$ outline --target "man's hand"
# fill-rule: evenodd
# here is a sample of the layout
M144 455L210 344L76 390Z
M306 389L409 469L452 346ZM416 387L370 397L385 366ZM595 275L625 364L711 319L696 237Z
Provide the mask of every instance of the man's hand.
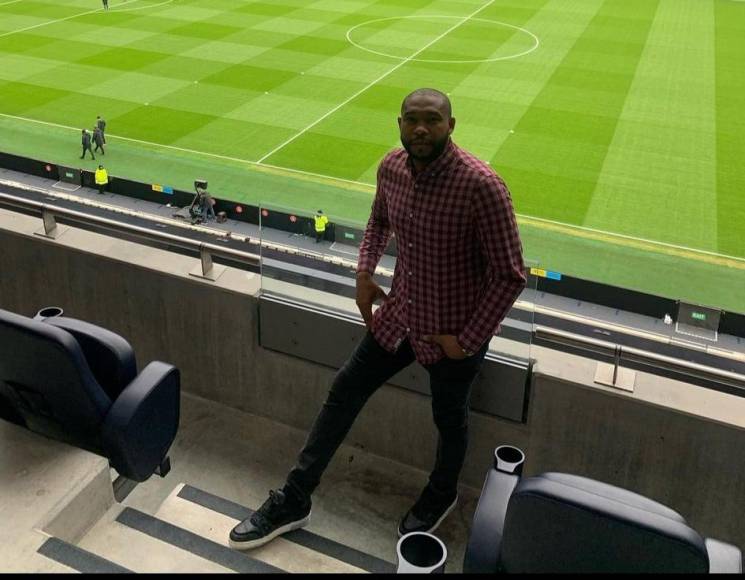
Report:
M372 320L372 306L375 301L379 299L385 300L387 296L381 287L373 281L372 275L368 272L358 272L356 282L356 303L367 327L370 328Z
M422 337L425 341L437 344L441 347L445 354L448 358L457 360L466 358L467 355L457 340L457 337L453 335L426 335Z

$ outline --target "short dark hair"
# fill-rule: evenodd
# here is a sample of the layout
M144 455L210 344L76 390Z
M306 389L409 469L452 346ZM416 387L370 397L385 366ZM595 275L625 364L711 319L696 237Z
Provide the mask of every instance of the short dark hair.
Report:
M446 112L448 117L452 117L452 106L449 97L444 93L436 89L428 88L420 88L408 94L402 102L401 109L402 113L408 100L415 96L434 96L440 98L444 103Z

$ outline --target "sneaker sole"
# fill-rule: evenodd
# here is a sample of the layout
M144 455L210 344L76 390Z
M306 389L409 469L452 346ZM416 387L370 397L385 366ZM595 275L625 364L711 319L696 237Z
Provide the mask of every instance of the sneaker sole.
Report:
M443 514L435 523L435 524L428 529L424 530L411 530L427 533L431 533L436 529L455 507L458 500L457 495L452 504L447 508ZM397 531L399 539L405 535L401 531L399 526ZM410 531L405 533L411 533Z
M257 548L269 542L278 536L291 531L307 526L310 521L310 512L305 518L287 524L278 528L269 534L261 538L251 541L238 542L229 538L229 543L230 547L239 550L245 550Z

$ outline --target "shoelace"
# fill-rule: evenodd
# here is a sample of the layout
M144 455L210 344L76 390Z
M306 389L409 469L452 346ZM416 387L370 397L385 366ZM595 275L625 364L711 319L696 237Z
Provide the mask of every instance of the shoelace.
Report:
M273 525L273 519L276 519L276 512L285 502L285 494L280 490L270 490L269 497L259 509L251 516L251 523L263 534L269 533Z

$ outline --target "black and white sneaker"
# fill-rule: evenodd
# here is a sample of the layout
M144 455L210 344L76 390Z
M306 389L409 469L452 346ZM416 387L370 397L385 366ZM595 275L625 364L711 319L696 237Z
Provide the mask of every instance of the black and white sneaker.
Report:
M290 496L281 490L273 490L269 492L269 497L257 511L232 529L229 538L229 543L232 548L242 550L256 548L265 544L281 534L306 526L310 521L311 501L302 502Z
M398 532L399 537L412 532L433 532L457 504L457 493L442 494L433 489L430 485L426 486L418 500L402 519L399 525Z

